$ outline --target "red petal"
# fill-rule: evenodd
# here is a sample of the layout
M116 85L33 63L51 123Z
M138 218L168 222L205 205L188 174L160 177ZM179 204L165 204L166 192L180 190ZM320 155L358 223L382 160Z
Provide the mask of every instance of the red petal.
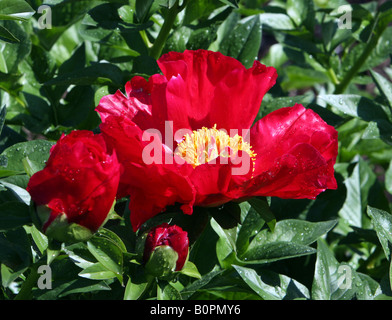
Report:
M165 211L166 207L178 203L185 204L191 209L195 200L195 191L188 178L183 175L176 169L175 165L152 165L146 166L134 164L128 167L128 173L130 180L128 185L128 189L130 196L130 201L129 208L131 213L130 218L134 232L145 222L159 213ZM191 210L184 213L192 214Z
M168 118L174 121L175 129L187 128L198 129L204 126L211 127L216 123L218 128L233 129L249 129L259 109L263 96L275 83L277 76L275 68L265 66L256 61L251 69L247 69L236 59L222 55L222 53L203 50L187 51L183 53L171 52L161 57L158 61L160 67L168 81L166 95Z
M333 189L337 188L333 167L335 163L338 149L337 131L326 123L315 113L311 109L306 109L301 105L297 104L293 107L283 108L269 114L257 122L251 130L250 143L257 154L256 161L255 177L251 183L252 187L248 186L247 191L255 195L274 196L285 198L313 198L326 189Z
M52 149L49 159L44 169L34 174L29 181L27 189L36 205L48 205L52 210L52 219L61 212L65 213L69 222L77 223L94 231L100 227L106 218L115 199L120 175L120 165L115 154L107 154L105 142L100 134L96 135L89 131L73 131L68 136L63 135Z

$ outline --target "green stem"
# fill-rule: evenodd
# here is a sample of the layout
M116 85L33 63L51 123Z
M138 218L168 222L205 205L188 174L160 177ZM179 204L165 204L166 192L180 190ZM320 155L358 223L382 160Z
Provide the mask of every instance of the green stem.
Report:
M179 7L181 6L178 5L178 1L176 1L172 8L170 8L165 18L165 20L159 33L150 51L150 56L157 60L160 56L167 39L173 26L178 13L182 10L184 6Z
M327 71L329 76L332 81L334 85L338 85L339 83L339 81L337 77L335 72L334 72L333 68L329 68Z
M151 44L149 40L145 30L141 30L140 32L139 30L139 33L147 48L150 48L151 46Z
M360 56L355 63L346 74L340 83L336 86L335 90L335 94L342 94L347 88L351 81L366 61L377 44L381 35L386 28L383 28L377 32L376 29L377 24L379 15L376 16L370 38L364 50Z
M32 290L37 284L38 278L39 280L38 267L43 263L36 263L30 267L30 272L25 281L24 281L20 290L16 297L15 296L14 300L30 300L32 297Z

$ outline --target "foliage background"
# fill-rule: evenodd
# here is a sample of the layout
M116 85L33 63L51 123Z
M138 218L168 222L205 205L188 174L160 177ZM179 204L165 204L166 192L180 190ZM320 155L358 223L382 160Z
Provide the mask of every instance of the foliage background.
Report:
M174 0L45 0L0 0L0 229L1 299L324 299L391 299L392 189L392 26L392 5L391 1L295 0L282 1L244 0L191 0L178 2ZM137 263L138 235L131 231L125 198L117 202L116 212L101 231L88 242L69 245L52 243L32 225L29 210L30 197L25 189L30 175L43 168L50 148L61 135L75 129L97 130L100 120L94 109L102 96L123 89L126 82L134 75L148 76L158 72L156 60L164 52L200 48L214 50L236 58L249 68L255 58L276 68L279 76L276 84L264 98L258 118L276 109L299 103L315 111L339 131L339 154L336 166L337 190L327 190L315 200L254 199L240 204L231 203L213 210L196 212L192 217L184 217L174 209L150 223L166 220L188 227L192 243L189 266L173 280L148 281L141 265ZM37 289L38 266L49 263L52 270L52 290ZM38 8L43 4L51 6L52 29L40 29ZM352 29L339 28L339 18L344 14L338 8L343 5L351 5Z

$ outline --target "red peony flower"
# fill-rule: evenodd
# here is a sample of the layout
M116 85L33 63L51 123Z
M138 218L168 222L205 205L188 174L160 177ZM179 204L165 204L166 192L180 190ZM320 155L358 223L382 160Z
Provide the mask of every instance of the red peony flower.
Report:
M147 263L150 259L152 253L159 247L164 246L168 246L177 253L178 257L175 263L175 271L180 271L183 267L186 261L188 256L189 244L187 232L183 231L181 227L175 225L171 225L164 223L151 229L148 233L145 243L143 258L144 263Z
M191 214L193 206L217 206L232 200L260 196L274 196L284 198L305 198L314 199L320 192L337 187L333 168L337 154L337 131L326 123L314 112L298 104L275 111L253 124L264 95L275 83L277 77L276 70L255 61L252 68L247 69L237 60L212 51L198 50L181 53L171 52L162 56L157 62L163 74L156 74L147 79L137 76L125 85L126 96L120 92L103 97L97 108L102 120L101 130L109 144L116 152L125 169L121 177L119 192L121 196L130 195L131 222L135 231L147 220L162 211L169 205L180 203L185 214Z
M27 189L36 206L43 232L61 241L75 240L82 240L86 236L91 236L105 221L115 200L120 176L120 165L115 154L108 154L103 136L99 134L95 136L91 131L74 131L67 135L63 135L52 148L50 156L44 169L36 173L30 178Z

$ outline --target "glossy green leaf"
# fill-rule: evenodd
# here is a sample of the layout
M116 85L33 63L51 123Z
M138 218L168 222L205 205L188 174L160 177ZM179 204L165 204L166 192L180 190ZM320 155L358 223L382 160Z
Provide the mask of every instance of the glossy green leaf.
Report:
M16 228L18 229L8 231L0 234L0 263L5 265L10 268L15 272L26 268L31 265L32 261L32 253L28 236L26 232L23 228Z
M365 212L367 204L369 191L376 179L375 174L364 160L359 159L353 170L351 175L345 180L346 192L346 199L344 204L339 213L343 219L345 219L350 226L362 227L363 223L363 213Z
M314 223L305 221L286 219L277 223L274 230L265 229L257 233L250 243L246 251L238 257L246 263L264 263L306 255L315 253L315 250L308 246L311 244L329 231L336 225L336 221L330 221Z
M257 235L257 234L265 223L264 219L261 216L250 204L249 202L244 202L240 204L241 208L241 213L244 217L237 236L236 243L236 247L239 255L243 254L247 249L252 238Z
M91 254L108 270L114 273L118 279L122 282L123 262L123 255L121 249L113 242L111 240L100 237L92 237L87 243L87 247Z
M263 13L259 15L259 17L261 24L267 28L275 30L294 30L295 26L290 17L285 14L279 13Z
M23 0L2 0L0 3L0 20L20 20L24 21L30 18L35 12L27 2Z
M254 17L247 18L238 22L237 26L221 41L219 47L219 51L225 54L233 57L237 59L243 63L247 68L251 67L253 63L257 58L258 52L261 42L261 28L260 19L256 16Z
M78 85L89 85L93 84L102 85L112 85L119 86L122 82L122 73L120 69L116 66L111 64L105 63L98 63L100 64L95 64L84 69L61 75L46 82L45 85L49 86L52 85L69 85L73 84Z
M31 223L31 219L30 215L29 206L22 202L8 202L0 204L0 232L8 230L17 228L27 224Z
M111 279L116 277L116 274L112 271L111 271L106 268L100 263L98 262L82 270L79 274L79 276L84 278L96 280L100 280Z
M285 219L277 223L274 230L272 231L265 229L258 233L253 240L250 247L256 247L260 244L277 242L278 241L283 241L305 245L309 245L313 243L322 236L329 232L337 223L336 220L321 222L314 222L292 219Z
M248 201L254 210L256 210L260 215L262 219L264 219L267 224L272 231L274 230L276 222L276 219L267 202L265 199L254 197Z
M21 25L16 21L11 21L7 20L5 21L0 21L1 31L2 29L2 35L8 34L7 38L13 43L0 43L2 47L2 54L4 58L5 62L6 68L5 72L9 74L17 74L19 65L29 54L31 49L32 42L30 38Z
M392 83L389 81L384 77L378 73L372 70L371 69L371 74L378 88L388 103L391 108L392 108Z
M314 276L311 293L314 300L341 300L352 299L355 294L355 286L354 286L356 274L349 265L339 263L323 240L319 239L317 243L317 257Z
M160 300L181 300L182 298L180 292L169 283L164 281L159 281L157 287L157 299Z
M206 286L214 279L223 273L223 270L220 270L220 269L216 267L208 273L204 275L203 276L202 278L195 281L190 284L184 288L181 292L181 296L184 300L189 298L199 290Z
M283 241L277 241L275 242L267 243L262 245L254 246L250 248L241 256L241 260L245 263L250 264L264 264L286 259L298 257L315 253L317 251L313 248L305 245Z
M219 237L219 239L216 244L216 251L218 259L223 267L229 267L235 259L235 237L234 233L236 228L226 230L221 227L216 221L213 217L210 222L212 227Z
M4 41L6 41L10 43L18 43L19 41L19 39L14 36L8 29L0 25L0 39Z
M196 265L192 262L188 260L180 272L183 274L194 278L201 279L202 277L199 272Z
M48 248L49 243L48 238L33 225L31 227L25 226L24 227L26 230L26 227L28 231L31 235L35 244L38 248L41 254L45 254L44 253Z
M54 143L49 141L43 140L33 140L35 141L22 142L14 145L6 149L2 154L3 156L7 157L8 164L5 169L17 172L25 171L25 167L22 161L27 157L34 165L34 171L40 170L44 168L46 162L49 156L50 150ZM5 179L6 181L17 185L18 186L25 188L29 179L28 175L16 175Z
M376 232L385 254L386 258L389 260L391 255L390 247L392 243L392 215L386 211L375 208L368 206L366 211L371 218Z
M137 266L134 270L135 270L128 279L125 290L123 299L126 300L137 300L142 297L142 296L146 291L149 287L151 283L151 279L147 279L147 278L142 267Z
M154 1L152 0L144 0L146 1L140 0L136 0L135 8L137 19L138 17L139 22L145 22L148 17L149 12L152 5Z
M309 0L301 1L303 0L288 0L287 3L287 13L295 23L297 26L304 25L310 30L312 31L314 26L314 12L313 1Z
M307 288L295 280L283 275L280 275L269 272L264 272L260 277L254 269L238 266L234 266L234 267L245 283L261 297L265 300L277 300L302 298L309 299L310 296Z

